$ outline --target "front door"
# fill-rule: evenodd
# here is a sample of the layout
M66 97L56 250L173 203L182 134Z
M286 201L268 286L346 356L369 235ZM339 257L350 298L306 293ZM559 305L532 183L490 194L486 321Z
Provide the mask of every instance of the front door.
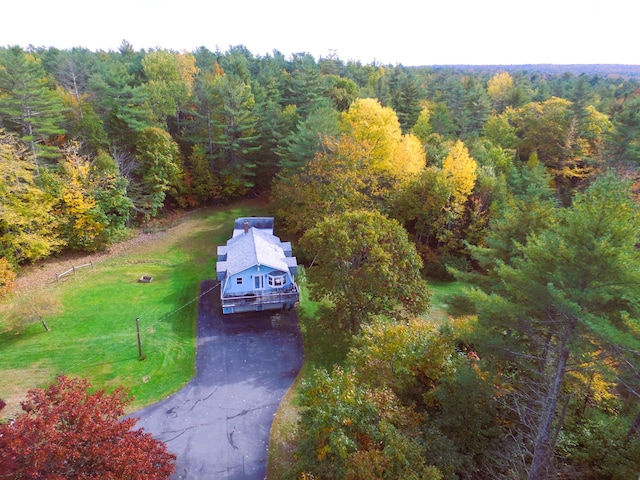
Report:
M256 290L260 290L264 289L264 275L256 275L254 278L254 289Z

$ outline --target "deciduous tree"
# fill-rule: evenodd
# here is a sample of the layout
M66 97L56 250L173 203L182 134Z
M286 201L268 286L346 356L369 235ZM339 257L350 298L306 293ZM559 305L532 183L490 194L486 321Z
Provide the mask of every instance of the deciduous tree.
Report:
M562 98L553 97L543 102L532 102L516 110L509 111L508 116L520 139L518 146L523 161L535 153L539 159L552 173L558 194L565 205L569 204L576 187L581 185L594 174L600 158L598 154L604 135L609 128L607 119L593 108L585 108L585 117L579 121L570 101Z
M179 118L179 112L183 107L192 92L198 69L195 64L195 57L188 53L174 53L164 50L155 50L147 53L142 61L142 67L147 80L146 87L149 104L160 126L166 125L167 117L172 116Z
M124 408L131 400L121 388L109 393L101 390L91 393L89 381L59 376L49 388L31 390L22 404L23 414L11 422L0 424L0 471L3 479L98 479L115 480L139 478L154 480L168 479L174 470L175 455L168 452L165 445L140 429L132 430L137 420L133 418L122 419Z
M0 300L13 290L14 282L16 278L16 274L13 267L6 258L0 256Z
M299 243L315 259L314 266L308 270L312 295L319 299L326 297L334 303L336 315L344 320L344 327L356 332L361 323L371 314L390 313L403 309L412 314L424 313L429 308L430 292L420 273L422 263L406 232L396 221L390 220L378 212L350 211L327 218L306 232Z
M501 114L509 105L509 101L511 97L514 86L513 77L507 72L500 72L491 77L487 83L487 92L491 100L496 113Z
M425 166L425 156L421 150L412 149L410 158L405 155L396 155L400 152L408 153L403 142L403 136L397 116L391 108L381 106L377 99L359 99L352 104L348 111L343 112L340 124L340 129L343 134L351 137L369 151L369 163L373 169L399 178L419 172Z
M294 235L301 236L318 221L328 215L363 209L374 209L381 198L388 197L388 191L380 186L379 173L375 173L368 162L367 151L350 137L325 137L315 157L297 169L286 169L278 178L271 191L271 204L281 218L285 219L287 230Z
M135 206L146 215L155 216L164 203L168 191L176 185L181 173L182 163L178 146L167 132L155 127L151 127L140 132L136 145L136 152L137 166L133 174L133 180L138 189L137 193L130 188L130 196L137 195L132 199Z
M469 154L468 150L462 141L458 141L450 150L442 165L442 171L447 181L451 186L451 207L454 211L459 212L463 208L466 201L473 190L477 176L477 163Z
M26 146L10 135L4 135L0 130L0 256L4 257L13 265L45 258L59 249L63 245L57 228L58 222L54 214L55 197L47 188L51 174L44 171L38 176Z

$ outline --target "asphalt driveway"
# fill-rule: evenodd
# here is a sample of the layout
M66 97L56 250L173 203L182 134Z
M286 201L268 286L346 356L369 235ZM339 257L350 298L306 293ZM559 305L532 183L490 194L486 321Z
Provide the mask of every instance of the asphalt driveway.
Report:
M167 444L168 449L177 455L176 470L173 479L263 480L266 475L267 451L272 420L282 398L295 378L302 364L303 352L296 312L280 314L258 312L247 314L221 315L218 288L201 297L198 312L196 375L182 390L162 401L132 414L140 419L136 425ZM201 283L201 293L211 289L217 282L210 280Z

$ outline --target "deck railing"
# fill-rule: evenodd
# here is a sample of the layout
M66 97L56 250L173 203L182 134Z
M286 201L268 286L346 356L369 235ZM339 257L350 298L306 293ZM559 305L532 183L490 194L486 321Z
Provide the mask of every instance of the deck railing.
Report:
M221 299L223 307L234 307L252 305L285 304L291 304L296 303L299 299L299 293L297 289L293 289L286 292L268 292L252 294L247 294L239 296L225 296L223 295Z

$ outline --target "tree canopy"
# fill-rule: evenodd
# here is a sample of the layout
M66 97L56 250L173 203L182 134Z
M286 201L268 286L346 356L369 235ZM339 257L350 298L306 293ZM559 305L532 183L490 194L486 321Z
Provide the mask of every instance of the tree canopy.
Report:
M309 277L313 287L313 293L317 298L327 297L335 306L336 315L343 319L346 328L355 332L367 315L397 312L399 308L413 314L424 313L429 307L429 291L420 274L421 262L413 245L400 225L376 212L353 211L337 214L322 221L305 233L301 240L301 245L314 259L314 265L309 270Z
M130 400L121 388L109 393L102 390L90 393L90 383L86 380L60 376L48 388L31 390L22 405L24 413L11 422L0 424L0 467L2 478L15 479L116 479L131 478L168 479L173 472L175 456L167 451L165 445L141 430L132 430L137 420L132 418L122 419L124 408Z

